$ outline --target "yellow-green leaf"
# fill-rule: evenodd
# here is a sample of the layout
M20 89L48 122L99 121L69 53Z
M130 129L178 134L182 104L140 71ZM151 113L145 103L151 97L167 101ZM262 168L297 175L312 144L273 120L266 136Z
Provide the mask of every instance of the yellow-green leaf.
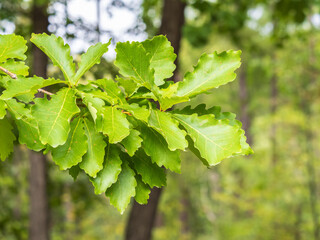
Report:
M79 166L82 169L90 176L92 177L96 177L97 173L103 168L103 164L105 153L104 148L105 150L106 144L107 145L103 138L102 134L96 131L95 127L93 122L86 118L83 119L85 130L85 136L86 134L88 140L88 144L87 153L84 155L83 160Z
M32 34L30 41L32 42L39 48L52 60L53 64L59 67L63 74L65 79L71 84L73 84L72 80L75 73L75 65L72 57L70 54L70 48L68 44L64 44L63 38L52 35L48 35L45 33L40 34Z
M117 143L121 141L130 134L129 125L129 123L127 119L126 120L126 115L119 110L114 106L108 106L106 107L105 107L103 123L103 128L102 130L104 134L108 135L110 144L111 143Z
M46 98L40 98L34 99L35 103L32 107L32 114L36 120L38 124L40 135L40 139L43 144L48 144L55 148L59 145L63 145L67 140L70 130L70 121L73 116L80 111L76 104L76 99L74 90L70 88L62 88L55 96L54 94L50 100Z
M55 163L59 166L61 170L65 170L70 168L76 165L82 161L82 157L87 151L88 144L87 142L87 138L85 134L84 125L81 118L77 117L72 121L71 126L71 130L68 136L68 138L65 144L57 147L52 150L52 158Z

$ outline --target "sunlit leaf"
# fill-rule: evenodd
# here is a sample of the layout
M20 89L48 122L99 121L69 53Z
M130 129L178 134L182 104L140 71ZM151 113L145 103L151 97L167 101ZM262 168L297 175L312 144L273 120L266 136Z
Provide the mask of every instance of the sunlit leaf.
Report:
M183 81L178 83L179 85L176 95L180 97L186 96L191 97L198 94L203 93L211 89L216 88L229 82L234 80L237 75L233 72L240 67L240 57L241 51L234 51L230 50L230 51L219 53L215 52L212 54L203 54L200 58L199 62L194 68L194 72L188 72L185 76Z
M59 166L62 171L68 169L82 161L82 157L87 151L88 144L87 142L87 138L85 134L84 125L81 118L77 117L77 118L73 120L70 127L71 129L67 140L65 144L57 147L52 150L52 158L55 163Z
M72 57L70 54L70 48L68 44L64 44L63 38L52 35L48 35L45 33L40 34L32 34L30 41L32 42L39 48L52 60L53 64L59 67L63 74L65 79L71 84L73 84L72 80L75 73L75 65Z
M116 108L117 107L111 106L107 106L106 108L105 106L103 125L103 129L102 129L104 134L108 135L110 144L111 143L118 143L130 134L129 125L129 123L127 119L126 120L126 115Z
M27 47L26 45L27 41L21 36L18 36L14 34L10 34L6 35L0 35L0 44L1 48L0 55L0 62L5 62L7 59L14 58L22 60L25 60L26 58L25 52L27 51Z
M120 154L119 149L115 146L111 144L109 144L106 149L106 154L104 162L103 169L99 172L95 178L90 178L90 180L94 186L95 188L95 192L96 194L100 194L106 191L110 186L116 182L121 171L121 168L122 162L119 155Z
M92 177L96 177L96 174L103 168L103 164L105 153L104 148L105 150L106 144L107 145L103 138L102 134L96 131L95 127L93 122L86 118L84 118L83 123L84 121L85 134L87 138L88 146L87 153L84 155L83 160L80 165L80 169L81 167L88 175Z
M101 57L108 51L108 47L111 42L111 38L108 43L103 44L101 43L97 43L96 45L90 46L86 53L82 54L81 57L81 61L78 69L72 80L72 84L76 84L83 75L84 74L91 68L96 64L99 64L100 62Z
M185 138L186 134L186 132L178 127L178 122L174 119L173 119L169 113L158 111L160 110L152 110L148 121L149 125L150 126L159 132L166 140L168 144L168 146L171 151L176 151L174 150L179 149L184 150L188 145L188 144Z
M141 147L142 138L140 136L140 132L134 129L132 129L127 137L121 141L121 142L124 146L129 156L133 156L136 151Z
M0 131L1 135L0 140L0 160L4 161L9 156L12 151L13 153L13 143L16 138L15 137L11 130L13 129L12 125L11 125L7 119L8 118L5 118L0 120Z
M106 192L106 196L110 198L110 203L117 208L120 213L123 214L123 213L128 205L129 205L131 197L134 197L136 193L135 189L137 185L137 184L134 171L129 167L127 163L123 163L122 166L122 170L118 178L117 182L113 184L110 188L108 188Z
M164 80L173 76L173 72L176 67L174 63L175 59L176 59L176 55L173 48L167 38L163 35L159 35L149 40L142 42L142 44L146 51L151 57L150 62L150 67L155 70L154 76L155 74L155 84L159 86L165 83Z
M76 104L76 99L74 90L70 88L63 88L55 95L53 95L50 101L45 98L39 98L35 99L35 103L32 107L32 114L35 118L38 124L40 134L40 138L42 143L51 145L52 147L56 147L59 145L63 145L67 140L70 130L70 120L75 114L79 112L79 109Z
M191 115L187 115L175 114L175 118L183 125L194 142L194 146L198 149L202 157L207 160L207 161L210 166L215 165L219 163L224 159L230 157L235 153L241 152L241 147L240 143L241 133L239 130L239 126L230 126L228 120L218 120L214 118L214 115L207 115L199 116L195 114Z

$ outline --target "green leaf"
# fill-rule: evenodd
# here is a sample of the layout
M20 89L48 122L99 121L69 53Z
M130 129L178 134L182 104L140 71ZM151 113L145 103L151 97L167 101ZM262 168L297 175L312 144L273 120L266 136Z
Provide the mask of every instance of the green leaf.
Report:
M214 118L214 115L207 115L199 116L195 114L191 115L187 115L175 114L175 118L183 125L194 142L194 146L198 149L202 157L207 160L207 161L210 166L215 165L219 163L224 159L230 157L235 153L241 152L240 138L241 134L238 126L230 126L228 120L218 120Z
M68 44L65 45L63 39L54 35L48 35L45 33L40 34L32 34L30 41L32 42L46 54L52 61L54 65L58 66L61 70L63 74L65 79L72 85L73 85L72 79L75 74L75 65L72 57L70 54L70 48Z
M119 107L127 111L135 117L135 118L144 122L148 122L148 121L150 114L150 110L148 109L144 106L139 106L138 104L135 103L131 104L122 105Z
M0 120L0 131L1 135L0 140L0 160L4 161L10 154L12 151L13 153L13 148L14 144L13 143L15 139L16 139L14 135L11 131L13 128L7 119L8 118L5 118Z
M95 127L93 122L86 118L84 118L85 133L87 137L88 141L88 146L87 153L84 155L83 160L80 165L80 168L84 170L88 175L92 177L96 177L96 175L103 167L103 163L105 154L104 150L107 144L105 142L103 138L104 138L102 134L96 131Z
M213 112L215 115L217 119L228 119L231 126L237 126L240 128L242 127L242 123L239 121L235 119L236 115L232 113L228 112L221 112L221 108L219 107L213 107L207 110L210 112ZM246 155L253 154L253 151L247 142L247 139L245 135L245 131L243 129L239 129L239 130L241 134L240 142L241 146L241 152L235 153L234 156L241 155Z
M219 53L215 52L212 54L203 54L200 58L198 63L195 67L193 72L188 72L185 76L183 81L178 83L179 85L176 95L180 97L186 96L191 97L196 95L207 91L211 89L216 88L229 82L234 80L236 76L234 72L240 65L240 57L241 51L234 51L230 50L230 51Z
M32 114L36 120L38 124L40 135L40 139L43 144L48 144L55 148L59 145L63 145L67 141L68 135L70 131L70 121L73 116L80 111L76 104L76 99L74 90L70 88L62 88L57 94L52 96L51 100L49 101L45 98L38 98L34 100L35 104L32 107Z
M233 154L236 155L248 155L253 153L253 151L249 145L246 141L245 131L242 129L240 129L242 127L242 123L240 121L236 120L236 116L234 113L226 112L221 112L221 107L217 106L212 107L208 109L206 109L206 105L205 104L201 104L192 109L190 105L184 108L185 109L178 110L174 110L174 113L182 114L186 114L190 115L196 113L198 114L198 116L210 114L214 114L215 118L218 120L228 119L229 121L229 125L234 126L236 126L235 125L239 127L239 131L241 132L241 141L240 139L241 147L241 152Z
M159 132L166 140L168 144L168 146L171 151L176 151L174 150L179 149L184 150L188 145L188 144L185 138L186 134L186 132L178 127L178 122L174 119L171 116L171 114L157 110L151 110L151 113L149 119L149 126L150 126Z
M140 138L140 132L136 130L132 129L127 137L121 141L121 142L125 148L128 155L132 157L137 150L141 147L142 138Z
M153 163L149 156L147 156L140 148L132 158L132 162L134 166L135 169L142 178L142 181L150 186L151 188L155 186L160 188L161 186L165 186L166 184L166 175L165 170L157 165L157 164Z
M75 165L77 166L74 166L69 169L69 175L71 175L74 181L76 180L81 170L79 166L80 165Z
M123 113L114 106L107 106L106 108L105 106L103 125L103 129L102 129L104 134L108 135L110 144L111 143L117 143L121 141L130 134L129 125L129 123L124 113Z
M146 204L148 203L149 195L151 191L149 186L142 181L141 176L137 175L136 174L136 179L137 183L136 190L135 200L140 204Z
M0 100L0 119L3 119L6 115L6 110L7 106L5 102L2 100Z
M0 41L1 51L0 58L0 62L4 62L8 59L10 58L14 58L22 60L25 60L26 58L25 52L27 51L27 47L26 45L27 41L21 36L18 36L14 34L9 34L7 35L0 35Z
M97 85L103 89L114 101L111 103L112 105L117 104L125 104L126 102L126 101L123 94L117 84L111 79L100 79L98 80L92 82L92 83Z
M84 125L81 118L77 116L71 123L71 129L67 140L65 144L57 147L52 150L52 158L55 163L60 167L60 170L64 170L68 169L82 161L82 157L87 151L88 146L87 139L84 129Z
M199 115L197 116L200 116L208 114L214 114L216 118L216 110L213 110L217 108L218 107L214 107L210 108L212 110L208 111L206 108L206 104L199 104L193 109L192 109L190 104L182 109L175 109L171 112L177 114L190 115L191 115L195 113ZM222 108L220 108L219 113L221 109Z
M11 59L4 63L2 63L0 64L1 66L2 67L13 73L17 75L27 76L29 73L28 71L29 67L25 65L25 63L21 61L19 61L17 62L12 59ZM6 74L1 72L0 72L2 74Z
M18 119L15 121L18 128L19 134L19 140L20 144L24 144L30 149L35 151L39 151L45 148L45 147L41 142L39 138L39 132L36 120L31 117L24 117L20 119Z
M21 119L26 117L28 118L32 118L32 116L30 110L27 108L26 108L24 103L18 102L14 99L9 99L11 100L6 100L6 102L7 108L12 115L15 119Z
M142 143L144 150L148 156L150 156L152 160L152 162L156 163L159 167L163 166L172 171L179 173L181 173L181 163L179 151L170 151L168 147L168 145L165 139L155 130L151 128L149 128L144 124L140 124L141 128L141 135L143 139L143 143Z
M210 166L206 159L204 159L201 155L201 154L198 149L194 146L194 142L193 141L189 135L188 134L186 138L188 142L188 148L197 158L198 156L199 161L200 159L201 161L205 166L210 167Z
M154 74L155 81L154 79L155 84L159 86L165 83L163 80L172 76L174 71L176 67L174 63L175 59L176 59L176 55L173 48L167 38L162 35L158 35L160 36L156 36L150 40L145 40L142 44L146 51L151 57L150 62L150 67L154 69L155 73Z
M94 97L97 98L99 98L107 102L111 105L114 105L116 101L114 98L110 97L107 93L102 91L99 89L95 89L87 93L90 94Z
M79 65L79 67L75 75L72 80L72 84L77 84L80 78L91 68L96 64L99 64L100 62L101 57L108 51L108 47L111 42L111 38L108 43L103 44L99 42L96 45L90 46L86 53L85 53L81 55L81 61Z
M6 100L6 104L9 111L14 118L19 132L19 141L21 144L25 144L28 148L35 151L39 151L43 149L44 149L44 146L41 142L39 138L39 132L38 128L37 123L31 114L31 113L30 109L26 108L25 104L20 102L18 102L14 99Z
M153 92L150 92L150 90L144 87L140 87L131 97L130 95L130 99L153 99L154 101L158 101L158 99ZM158 88L157 93L160 93L160 91Z
M136 193L135 189L137 185L137 184L134 171L129 167L127 163L123 163L121 172L116 183L114 183L111 187L107 189L106 194L106 196L110 198L110 203L117 208L122 215L124 211L129 204L130 202L131 197L134 197Z
M241 152L233 154L235 155L233 156L242 155L249 155L254 153L253 149L250 146L247 142L247 137L245 135L245 131L242 129L240 129L241 135L240 141L241 147ZM239 121L241 125L240 126L242 125L240 121Z
M189 97L185 96L181 97L180 96L176 96L176 93L179 86L177 82L176 84L172 84L167 87L168 88L160 89L160 94L158 99L162 110L164 110L164 111L176 104L184 102L190 101Z
M137 91L139 87L135 81L131 79L126 79L117 77L116 80L124 89L127 97L131 96L131 95Z
M38 89L55 84L64 82L60 80L50 79L47 80L40 77L30 77L26 78L26 77L19 76L17 79L13 79L9 80L6 84L6 89L1 96L0 99L6 100L15 97L27 94L31 94L32 96L38 92Z
M78 94L79 94L83 101L83 102L87 107L93 119L96 124L96 127L97 131L102 131L103 114L105 103L102 99L95 97L95 95L90 93L79 92Z
M96 178L90 178L90 180L95 188L95 194L100 194L106 191L110 186L116 182L121 171L121 166L122 162L119 156L120 153L117 147L114 145L109 144L107 148L106 155L103 168L97 175Z
M147 54L140 42L133 42L131 43L127 42L124 43L117 43L116 50L117 53L116 60L114 63L120 70L119 72L126 77L132 78L134 80L140 85L144 86L150 90L154 87L154 70L150 66L150 62L151 56Z
M0 75L0 88L5 88L6 82L10 79L12 79L8 76L4 76Z

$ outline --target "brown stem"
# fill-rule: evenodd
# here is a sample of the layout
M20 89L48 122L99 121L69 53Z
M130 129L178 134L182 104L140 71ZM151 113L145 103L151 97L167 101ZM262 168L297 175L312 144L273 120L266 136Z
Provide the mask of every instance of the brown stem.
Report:
M51 95L55 95L54 94L43 89L38 89L38 92L41 92L51 96Z
M12 73L8 70L0 66L0 70L7 74L8 75L13 79L17 79L17 75L13 73ZM38 91L46 94L52 96L50 95L54 95L54 94L43 89L38 89Z
M2 71L8 75L13 79L17 79L17 75L13 73L12 73L8 70L0 66L0 70Z

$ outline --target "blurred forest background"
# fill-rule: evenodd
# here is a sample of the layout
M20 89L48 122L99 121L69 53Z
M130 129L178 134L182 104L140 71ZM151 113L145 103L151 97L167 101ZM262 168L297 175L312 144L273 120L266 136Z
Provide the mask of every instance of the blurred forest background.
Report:
M276 240L320 240L320 182L320 124L320 1L312 0L89 0L0 0L0 32L21 34L28 40L32 32L51 32L64 38L70 45L75 55L86 49L89 45L98 41L106 42L112 36L114 45L117 41L140 40L159 34L166 34L178 54L179 67L174 76L175 80L181 80L185 72L192 70L201 54L231 49L242 50L242 65L234 82L193 100L193 107L203 101L209 106L220 105L223 111L234 112L243 123L248 140L255 152L252 156L227 159L211 169L207 169L192 154L183 154L182 174L169 174L167 187L163 191L153 190L149 206L143 207L133 204L132 210L128 209L122 217L111 205L104 196L95 196L90 182L83 178L74 183L68 172L61 172L51 160L30 152L23 146L16 145L14 156L0 164L0 239L10 240L17 239L45 240L100 239L150 239L150 232L154 240ZM33 66L32 73L43 76L51 76L59 74L37 49L30 45L28 62ZM117 76L117 71L112 62L115 54L111 48L106 58L88 74L88 78Z

